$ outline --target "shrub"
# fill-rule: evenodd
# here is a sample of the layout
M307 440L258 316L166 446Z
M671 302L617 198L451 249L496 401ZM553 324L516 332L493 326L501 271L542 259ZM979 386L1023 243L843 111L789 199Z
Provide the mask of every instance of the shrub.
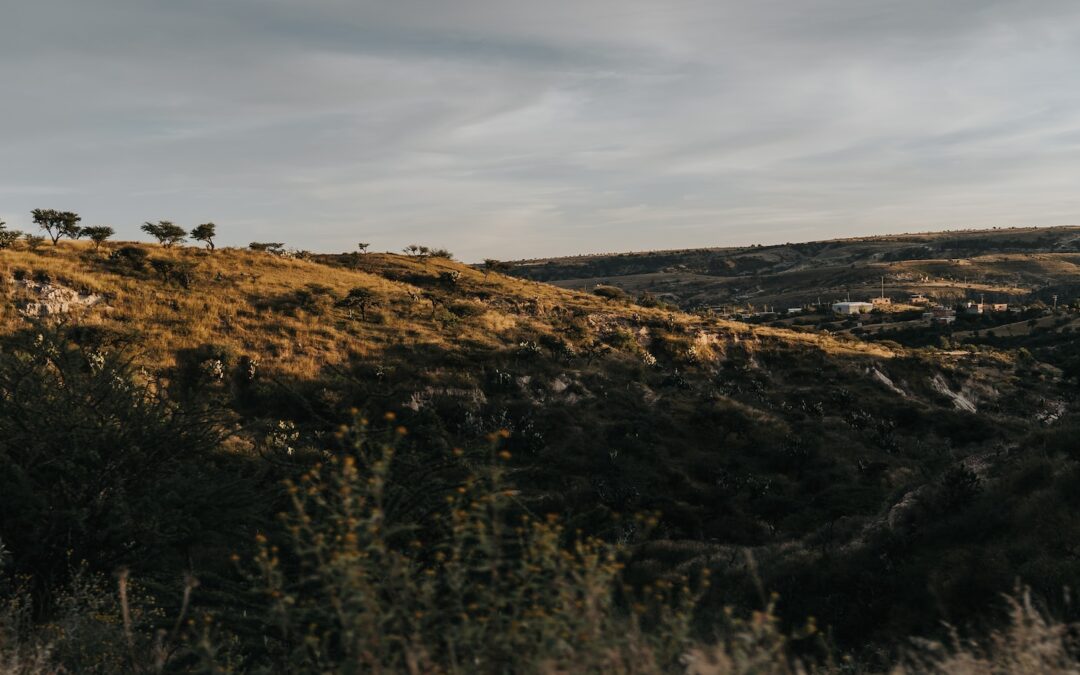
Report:
M208 479L216 470L210 455L218 440L212 420L202 413L176 408L151 385L139 381L123 353L103 353L73 345L59 333L44 329L6 339L0 352L0 466L0 539L10 552L13 572L34 574L36 596L40 601L61 585L68 572L69 559L91 561L96 569L107 571L154 556L163 556L195 541L211 542L227 518L215 512L215 500L228 505L218 487L226 475Z
M1037 609L1028 590L1020 589L1006 598L1008 609L1008 622L1005 627L991 632L987 639L962 639L954 632L952 641L947 644L935 641L921 641L916 648L908 650L902 664L892 671L896 675L923 673L934 675L975 675L985 673L994 673L1000 675L1025 675L1029 673L1064 674L1080 672L1080 660L1076 648L1076 633L1080 626L1053 621Z
M457 487L440 496L443 507L425 521L416 521L401 507L424 492L413 474L407 486L394 481L398 442L403 430L372 440L361 426L352 438L351 449L316 467L287 488L292 505L282 522L288 537L277 542L260 535L256 564L267 596L273 599L273 650L283 671L337 672L346 667L366 672L665 672L676 667L690 642L691 595L683 584L662 582L640 597L620 583L623 551L599 539L571 536L554 517L536 519L515 505L515 492L505 485L507 453L471 474L463 474Z
M182 260L162 259L154 259L150 261L151 267L156 271L164 282L169 283L174 283L185 289L190 289L194 281L197 267L194 262Z
M34 251L38 251L45 241L44 237L37 235L27 234L23 236L29 250Z
M162 627L166 616L154 596L141 586L132 582L123 570L116 576L90 572L84 564L72 570L71 580L54 594L53 609L46 623L34 622L31 609L32 601L25 588L18 581L5 583L0 575L0 673L7 675L58 675L62 673L110 673L192 672L192 666L211 663L209 643L198 635L199 628L205 634L205 625L190 618L190 598L198 582L189 576L185 581L181 606L168 631Z
M448 271L440 272L438 279L439 285L449 291L457 290L461 275L461 271L454 270Z
M600 285L593 289L593 294L606 299L611 300L624 301L629 299L629 296L620 288L613 286L608 286Z
M645 292L636 299L637 304L643 307L650 308L657 308L669 310L675 309L674 306L657 298L652 294L648 292Z
M640 354L643 350L635 334L629 329L621 327L604 336L604 340L608 345L614 349L628 352L636 354Z
M113 268L120 273L133 274L137 274L143 272L146 268L148 253L145 249L137 246L123 246L110 254L108 259Z
M23 236L22 232L15 230L10 230L6 229L5 224L0 220L0 249L8 249L12 247L19 238Z
M426 246L411 244L402 249L406 256L424 258L443 258L448 260L453 258L453 254L447 250L442 248L438 248L434 249Z
M488 311L488 307L480 302L469 300L463 300L450 303L448 309L457 316L462 318L477 317L484 315Z
M322 284L310 283L303 288L295 291L287 304L291 305L303 311L316 316L322 316L329 312L335 304L336 296L332 288Z
M170 391L177 398L192 399L197 395L206 393L208 386L223 384L227 373L233 370L238 361L230 347L214 344L204 344L194 348L179 350L176 355L176 365L171 374Z
M255 307L294 316L301 311L316 316L322 316L331 311L338 302L337 294L331 287L317 283L310 283L301 288L287 292L280 295L257 299L254 303Z
M495 259L489 258L484 260L483 265L485 274L492 272L506 274L512 271L515 266L511 263Z

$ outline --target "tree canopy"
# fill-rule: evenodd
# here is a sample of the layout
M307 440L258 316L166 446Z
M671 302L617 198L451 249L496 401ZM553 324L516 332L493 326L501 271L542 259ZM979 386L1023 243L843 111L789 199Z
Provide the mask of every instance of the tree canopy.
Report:
M11 248L14 244L23 234L22 232L15 230L7 230L5 221L0 221L0 249L4 249Z
M213 240L216 235L216 225L212 222L207 223L201 224L194 228L191 233L191 238L197 241L204 242L209 250L213 251L216 248Z
M183 243L186 239L188 235L187 231L170 221L159 221L156 223L147 222L140 228L145 232L156 238L163 247L168 248L178 243Z
M107 240L112 237L115 233L114 229L108 226L90 226L81 228L81 235L88 237L95 245L95 249L99 248Z
M76 240L82 234L78 224L82 218L74 212L51 209L34 209L32 212L33 222L48 233L55 246L59 239L65 236Z
M267 252L277 255L282 255L284 252L284 243L278 242L250 242L249 247L252 251Z

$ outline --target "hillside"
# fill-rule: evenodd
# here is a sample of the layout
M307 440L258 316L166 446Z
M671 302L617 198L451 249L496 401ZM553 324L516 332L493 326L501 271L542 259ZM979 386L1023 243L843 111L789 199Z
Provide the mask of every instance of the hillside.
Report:
M769 246L597 255L515 262L513 274L570 288L590 288L598 284L614 284L635 295L648 293L687 308L730 305L787 306L879 294L883 280L885 295L897 297L920 293L943 299L962 299L979 292L1005 301L1039 293L1046 296L1080 286L1080 227L1012 228L882 236Z
M464 447L466 460L479 463L490 438L502 435L519 506L534 514L556 513L574 527L636 547L629 573L643 583L708 568L716 580L704 603L716 617L725 605L758 605L758 582L780 593L780 612L795 622L813 614L843 648L872 654L945 618L963 622L981 615L1020 576L1051 598L1080 570L1075 558L1059 550L1062 534L1073 530L1053 498L1080 476L1068 437L1076 425L1073 385L1056 366L1010 348L933 349L741 323L589 294L471 268L448 259L371 253L293 259L267 253L117 244L99 251L74 242L37 250L0 250L4 294L0 322L7 369L35 362L43 333L88 362L123 355L173 404L201 412L198 426L221 432L218 448L208 450L222 473L199 477L199 484L227 483L244 517L191 514L192 521L220 534L160 545L152 564L139 547L115 550L116 560L166 584L173 555L214 573L203 578L213 598L233 584L220 564L228 547L251 539L283 504L276 480L302 474L335 442L334 432L360 414L406 428L419 509L442 498L444 458ZM0 380L1 416L25 419L24 379ZM0 512L0 537L14 553L39 543ZM39 434L81 428L82 418L62 408ZM638 527L626 515L656 513L655 527ZM897 242L866 240L866 255Z

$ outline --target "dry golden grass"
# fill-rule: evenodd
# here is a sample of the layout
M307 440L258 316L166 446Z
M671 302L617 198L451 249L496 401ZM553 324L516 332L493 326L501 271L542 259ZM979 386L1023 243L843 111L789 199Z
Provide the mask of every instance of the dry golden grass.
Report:
M820 335L757 327L613 301L536 282L480 271L450 260L413 258L389 254L355 256L351 265L334 265L239 249L221 249L212 253L192 246L166 249L154 244L116 242L98 251L85 242L61 242L58 247L0 251L0 276L9 301L0 304L0 333L10 333L29 325L13 304L11 280L16 276L37 277L85 293L102 295L105 304L62 319L134 336L148 366L169 367L178 351L211 344L259 359L261 365L287 376L311 377L328 364L340 363L352 355L375 357L394 346L428 346L451 350L463 345L495 349L559 332L556 319L570 315L587 316L594 327L638 326L663 322L686 334L709 333L751 344L796 344L838 354L889 357L893 353L881 347ZM108 261L110 252L134 244L148 251L150 258L192 263L197 267L189 289L165 280L151 269L138 276L122 273ZM365 320L333 303L355 288L364 288L379 300ZM455 293L443 296L456 312L450 316L442 304L434 308L424 292L438 286L439 274L458 273ZM298 297L308 289L330 296L306 306Z

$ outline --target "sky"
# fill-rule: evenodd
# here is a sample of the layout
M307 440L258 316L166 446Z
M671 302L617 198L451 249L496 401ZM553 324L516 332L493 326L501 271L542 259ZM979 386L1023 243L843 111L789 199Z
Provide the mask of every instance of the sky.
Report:
M361 240L376 250L397 250L410 243L448 248L464 260L799 241L890 232L1080 222L1080 4L1072 0L740 0L29 0L6 0L0 10L0 218L16 229L33 229L28 212L36 207L76 210L88 225L111 224L122 238L137 239L142 221L166 219L188 227L213 220L225 246L270 240L313 251L353 250Z

